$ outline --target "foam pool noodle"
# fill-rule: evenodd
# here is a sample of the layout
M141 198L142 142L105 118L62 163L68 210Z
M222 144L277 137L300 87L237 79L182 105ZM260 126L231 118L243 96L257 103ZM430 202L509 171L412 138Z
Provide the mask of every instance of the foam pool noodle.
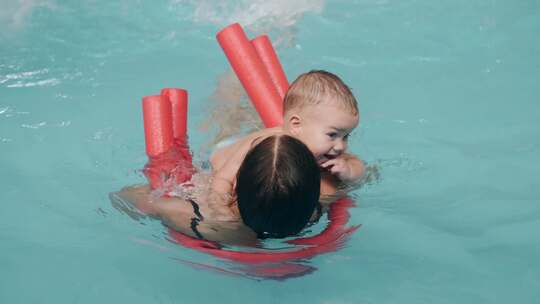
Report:
M186 90L177 88L163 88L160 94L170 102L172 111L172 124L174 143L173 152L171 156L176 160L176 164L171 175L174 176L174 181L178 184L186 182L190 180L192 175L195 170L192 164L192 156L189 150L187 139L188 92Z
M282 124L282 108L279 106L282 100L275 87L264 65L258 55L255 49L238 23L235 23L226 27L216 35L218 41L230 63L233 69L266 127L274 127Z
M282 110L283 106L283 102L284 98L289 86L287 79L281 64L277 55L268 36L266 35L261 35L250 41L255 49L264 66L272 81L276 90L280 97L280 101L279 106Z

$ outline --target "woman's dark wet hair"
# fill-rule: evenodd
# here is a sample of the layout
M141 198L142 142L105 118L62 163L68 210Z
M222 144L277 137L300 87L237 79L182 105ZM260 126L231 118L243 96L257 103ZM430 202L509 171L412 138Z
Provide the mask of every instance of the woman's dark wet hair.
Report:
M279 238L297 234L305 227L318 204L320 192L320 170L315 158L306 145L291 136L283 135L274 135L263 140L251 149L247 154L237 174L236 192L239 210L243 221L249 227L256 232L259 237L272 237Z

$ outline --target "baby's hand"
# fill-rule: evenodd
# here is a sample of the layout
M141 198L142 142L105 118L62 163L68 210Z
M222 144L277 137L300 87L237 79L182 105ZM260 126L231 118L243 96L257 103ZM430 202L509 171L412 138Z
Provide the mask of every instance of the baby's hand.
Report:
M364 170L364 166L362 161L353 156L346 154L342 154L335 158L327 161L322 164L321 167L327 169L330 173L334 175L344 182L353 182L357 181L362 177Z

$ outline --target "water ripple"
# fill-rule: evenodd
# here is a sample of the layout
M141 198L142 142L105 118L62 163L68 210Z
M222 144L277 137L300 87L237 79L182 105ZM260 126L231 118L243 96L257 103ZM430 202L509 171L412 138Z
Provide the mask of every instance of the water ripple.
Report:
M58 79L54 78L50 79L42 80L35 82L25 82L19 81L14 84L9 85L6 87L11 88L29 87L40 86L53 86L59 84L60 82Z
M47 123L45 122L38 122L40 123L30 124L22 124L21 127L25 128L34 129L38 129L43 127L47 125Z
M29 112L21 111L15 111L13 107L7 106L0 106L0 116L7 118L19 115L24 115L29 114Z
M16 73L12 73L4 75L0 75L0 84L6 84L6 87L11 88L29 87L40 86L53 86L59 84L61 81L56 78L52 78L40 79L49 73L49 69L41 69L39 70L27 71Z

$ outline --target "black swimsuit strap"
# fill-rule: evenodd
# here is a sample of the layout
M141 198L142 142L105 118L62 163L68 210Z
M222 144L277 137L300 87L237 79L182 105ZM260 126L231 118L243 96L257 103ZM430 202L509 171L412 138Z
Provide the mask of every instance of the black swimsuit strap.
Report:
M188 202L190 202L193 208L193 210L195 214L199 220L203 220L204 218L200 212L199 206L195 201L191 199L187 199Z
M204 238L200 232L198 231L197 226L199 225L200 221L204 219L204 218L200 212L199 206L195 201L191 199L187 199L188 202L190 202L193 208L193 211L196 216L191 218L191 224L190 226L193 232L198 239L202 239L203 240Z
M200 221L198 218L192 218L191 220L191 224L190 226L192 230L198 239L204 240L204 238L200 232L198 231L197 227Z

